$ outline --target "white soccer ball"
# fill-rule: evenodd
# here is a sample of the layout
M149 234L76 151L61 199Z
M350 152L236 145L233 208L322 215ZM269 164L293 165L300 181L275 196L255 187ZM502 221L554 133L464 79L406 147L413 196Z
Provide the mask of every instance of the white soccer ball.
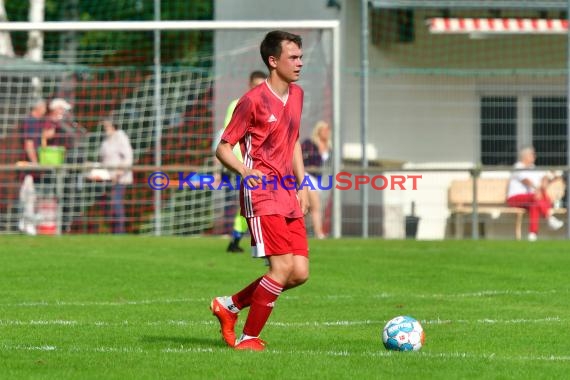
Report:
M382 338L385 348L389 350L404 351L417 351L421 349L425 340L425 335L421 324L415 319L409 316L398 316L389 321L385 326L382 333Z

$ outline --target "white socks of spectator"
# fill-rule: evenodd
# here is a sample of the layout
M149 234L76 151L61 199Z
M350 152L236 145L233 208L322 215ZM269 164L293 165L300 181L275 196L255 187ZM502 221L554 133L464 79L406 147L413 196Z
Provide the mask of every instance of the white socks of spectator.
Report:
M558 219L553 216L549 216L551 217L548 217L547 222L548 226L553 230L557 230L561 228L564 224L564 222Z

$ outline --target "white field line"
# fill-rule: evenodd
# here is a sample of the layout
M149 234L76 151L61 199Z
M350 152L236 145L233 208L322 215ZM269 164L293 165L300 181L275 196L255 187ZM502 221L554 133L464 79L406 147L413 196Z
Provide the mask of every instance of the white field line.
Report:
M443 319L431 320L420 320L421 324L428 325L453 324L453 323L470 324L540 324L563 323L568 321L557 317L545 317L547 318L533 319L505 319L507 320L499 319L479 319L471 321L469 320L447 320Z
M534 290L525 290L521 291L515 290L483 290L474 292L458 293L447 293L449 294L439 293L422 294L420 293L400 294L384 292L372 295L371 297L380 299L391 298L400 298L404 297L409 298L446 299L469 298L481 298L499 296L516 296L539 295L551 295L559 293L568 293L568 291L561 291L553 289L553 290L540 291ZM319 299L326 300L347 300L361 298L353 295L324 295L319 297ZM285 294L280 297L291 299L314 299L314 297L309 297L305 296L301 297L297 296L288 296Z
M0 350L5 351L56 351L57 347L56 346L46 345L37 346L27 345L9 345L3 344L1 345L0 346Z
M26 301L18 303L6 304L0 304L0 307L35 307L70 306L74 307L99 306L131 306L157 304L190 303L209 303L212 298L199 297L201 298L185 298L134 300L106 301ZM400 298L404 297L409 298L446 299L489 297L500 296L552 295L560 292L556 290L539 291L533 290L515 291L517 290L482 290L482 291L462 293L436 294L401 294L381 293L371 296L374 298ZM318 297L319 300L325 300L329 301L359 299L360 297L352 295L344 295L323 295ZM289 300L304 299L315 300L317 297L298 296L283 294L280 298ZM561 293L567 293L566 291Z
M418 297L423 298L474 298L481 297L504 296L514 296L537 295L550 295L558 293L556 290L539 291L531 290L520 291L512 290L485 290L483 291L473 292L453 294L438 294L422 295L418 295Z
M551 362L570 362L570 356L566 355L521 355L521 356L489 354L477 354L457 352L449 353L433 353L427 352L405 353L392 352L383 350L358 352L325 350L327 351L313 350L284 350L268 349L263 353L273 355L292 355L298 357L308 356L331 357L364 357L366 358L389 357L397 355L411 355L416 358L421 359L425 358L430 359L473 359L478 360L483 359L487 360L520 361ZM50 345L32 346L34 345L11 345L1 344L0 351L55 351L60 352L87 353L91 352L98 353L154 353L158 351L139 347L112 347L107 346L89 347L81 347L77 346L61 347ZM192 354L203 353L210 354L218 352L229 352L230 348L222 348L186 347L182 346L179 348L164 348L157 352L168 354Z
M24 302L12 304L0 304L0 307L29 307L52 306L78 306L82 307L87 306L121 306L138 305L161 304L184 303L206 303L211 301L211 298L181 298L177 299L161 299L139 300L109 301L50 301L52 302L44 301L38 301Z
M218 321L212 320L193 321L191 320L170 320L148 321L88 321L66 320L0 320L0 327L17 326L48 326L81 327L91 326L100 327L126 327L130 326L134 327L145 326L167 326L184 327L217 325ZM566 323L569 321L556 316L536 319L488 319L466 320L448 320L446 319L424 320L419 321L424 325L467 324L555 324ZM356 321L340 320L338 321L318 321L296 322L275 322L269 321L268 325L277 327L288 328L324 328L347 327L371 325L374 326L383 326L386 321L374 320L366 320Z

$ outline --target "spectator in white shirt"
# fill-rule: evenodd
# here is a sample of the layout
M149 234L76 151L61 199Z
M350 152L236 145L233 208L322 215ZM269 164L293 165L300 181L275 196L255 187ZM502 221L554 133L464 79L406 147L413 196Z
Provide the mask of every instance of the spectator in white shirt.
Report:
M552 203L548 196L546 189L551 180L545 171L534 170L535 166L536 154L533 147L524 147L519 153L519 159L513 168L517 169L512 174L509 182L507 198L507 204L512 207L524 208L528 210L529 218L529 228L528 241L536 241L539 228L539 221L541 216L546 219L548 226L554 230L560 229L565 223L553 216L552 207Z
M112 229L113 233L125 233L125 216L124 199L126 186L133 183L133 174L130 168L133 163L133 151L128 137L124 131L118 129L116 125L110 120L104 120L103 125L106 136L100 148L100 156L103 165L109 168L112 183L111 192L111 197Z

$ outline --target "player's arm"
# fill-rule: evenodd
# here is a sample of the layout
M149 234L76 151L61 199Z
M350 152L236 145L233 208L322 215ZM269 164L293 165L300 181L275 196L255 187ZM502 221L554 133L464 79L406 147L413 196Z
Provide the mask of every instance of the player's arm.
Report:
M295 144L293 155L293 172L296 178L297 185L299 188L304 179L305 174L305 170L303 160L301 145L298 140ZM303 214L307 213L309 208L309 204L308 191L307 186L303 186L303 187L299 189L298 194L299 201Z
M245 166L237 158L233 153L233 146L228 142L221 140L218 144L216 151L216 156L218 159L225 167L241 176L245 173Z
M228 142L221 140L216 149L216 156L218 159L225 167L241 176L242 179L247 181L247 185L252 188L262 183L263 173L256 169L251 169L246 167L235 155L233 151L233 146Z
M247 97L242 97L237 103L233 112L231 119L226 128L216 149L216 157L225 167L241 176L243 180L247 181L247 185L252 188L261 183L263 174L259 170L247 168L236 156L233 152L233 148L248 131L248 127L252 122L254 110L254 103Z

